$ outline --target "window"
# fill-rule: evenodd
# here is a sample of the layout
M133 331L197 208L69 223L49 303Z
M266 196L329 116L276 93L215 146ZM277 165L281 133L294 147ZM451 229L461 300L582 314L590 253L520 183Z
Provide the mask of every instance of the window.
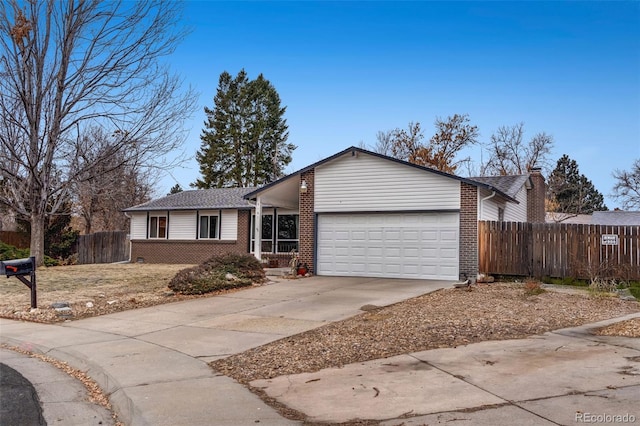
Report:
M199 239L218 239L218 215L204 215L199 217Z
M160 238L158 239L166 238L167 220L166 216L150 216L149 225L149 238Z
M273 252L273 215L262 215L262 232L261 236L262 240L262 252ZM255 237L255 215L253 215L251 225L252 249L254 251Z
M263 253L287 253L293 250L298 250L299 218L299 214L288 214L278 215L276 211L276 228L274 233L274 215L268 214L262 216L262 246L261 248ZM255 236L254 224L255 222L255 216L253 214L251 224L252 251L254 250Z
M289 214L285 215L277 215L278 227L277 252L281 253L288 252L292 250L298 251L298 239L299 219L299 215L295 214Z

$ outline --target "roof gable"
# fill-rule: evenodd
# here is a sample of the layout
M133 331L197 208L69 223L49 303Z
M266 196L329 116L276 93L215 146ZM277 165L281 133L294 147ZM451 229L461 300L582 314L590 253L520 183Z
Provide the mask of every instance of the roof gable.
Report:
M466 178L451 174L435 169L408 162L353 146L297 171L246 194L244 198L249 199L255 198L261 192L287 180L325 164L345 155L356 155L360 153L371 155L385 160L394 162L402 165L420 170L425 172L432 173L460 181L478 187L480 187L495 191L508 200L514 202L519 203L514 197L504 192L500 189L489 184L472 179Z

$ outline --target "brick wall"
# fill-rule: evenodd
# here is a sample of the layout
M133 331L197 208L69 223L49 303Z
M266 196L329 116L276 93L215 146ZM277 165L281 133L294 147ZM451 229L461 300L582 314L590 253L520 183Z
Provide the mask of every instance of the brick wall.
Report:
M299 243L300 262L307 264L310 272L314 272L314 267L313 263L314 255L314 233L315 225L314 202L314 170L310 170L300 175L300 182L306 181L307 187L307 193L299 193L299 224L300 228Z
M213 256L228 254L248 254L250 210L239 210L238 215L238 235L236 241L203 240L132 240L131 262L137 262L140 257L145 263L195 264L201 263Z
M530 177L532 181L533 188L527 192L527 221L533 223L545 223L545 204L546 186L545 179L539 168L533 168L530 173Z
M459 270L460 278L476 279L478 270L478 188L461 181L460 228L459 242L460 246L459 255Z

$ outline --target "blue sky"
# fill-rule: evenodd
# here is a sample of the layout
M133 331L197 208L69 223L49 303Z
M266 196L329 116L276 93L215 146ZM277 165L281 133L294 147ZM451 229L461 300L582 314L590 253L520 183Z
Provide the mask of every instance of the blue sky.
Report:
M205 118L204 106L212 107L220 72L227 71L234 75L243 67L252 79L261 73L270 80L280 94L290 132L289 141L298 146L286 171L292 172L358 143L374 144L376 132L421 122L427 140L434 132L434 118L466 113L479 128L482 142L487 142L497 127L525 122L526 140L543 131L554 136L553 164L564 153L577 161L581 170L605 196L611 193L614 182L611 174L614 169L630 169L634 158L640 158L640 2L235 2L187 1L182 23L194 30L168 60L185 81L200 93L198 109L186 124L190 132L184 150L191 157L200 148L200 136ZM184 189L199 177L198 165L194 158L162 179L157 195L164 195L177 181ZM478 146L463 153L480 162L483 152ZM614 208L618 203L606 197L608 208Z

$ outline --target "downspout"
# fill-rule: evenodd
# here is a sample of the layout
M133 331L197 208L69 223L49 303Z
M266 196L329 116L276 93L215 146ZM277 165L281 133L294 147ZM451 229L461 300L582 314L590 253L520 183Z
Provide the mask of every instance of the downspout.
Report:
M496 190L492 191L492 194L480 200L480 205L479 220L483 220L483 207L484 201L491 199L496 196Z
M131 263L132 248L131 235L131 217L127 212L123 212L126 218L127 217L130 221L130 229L129 236L130 234L129 243L129 257L127 263Z

